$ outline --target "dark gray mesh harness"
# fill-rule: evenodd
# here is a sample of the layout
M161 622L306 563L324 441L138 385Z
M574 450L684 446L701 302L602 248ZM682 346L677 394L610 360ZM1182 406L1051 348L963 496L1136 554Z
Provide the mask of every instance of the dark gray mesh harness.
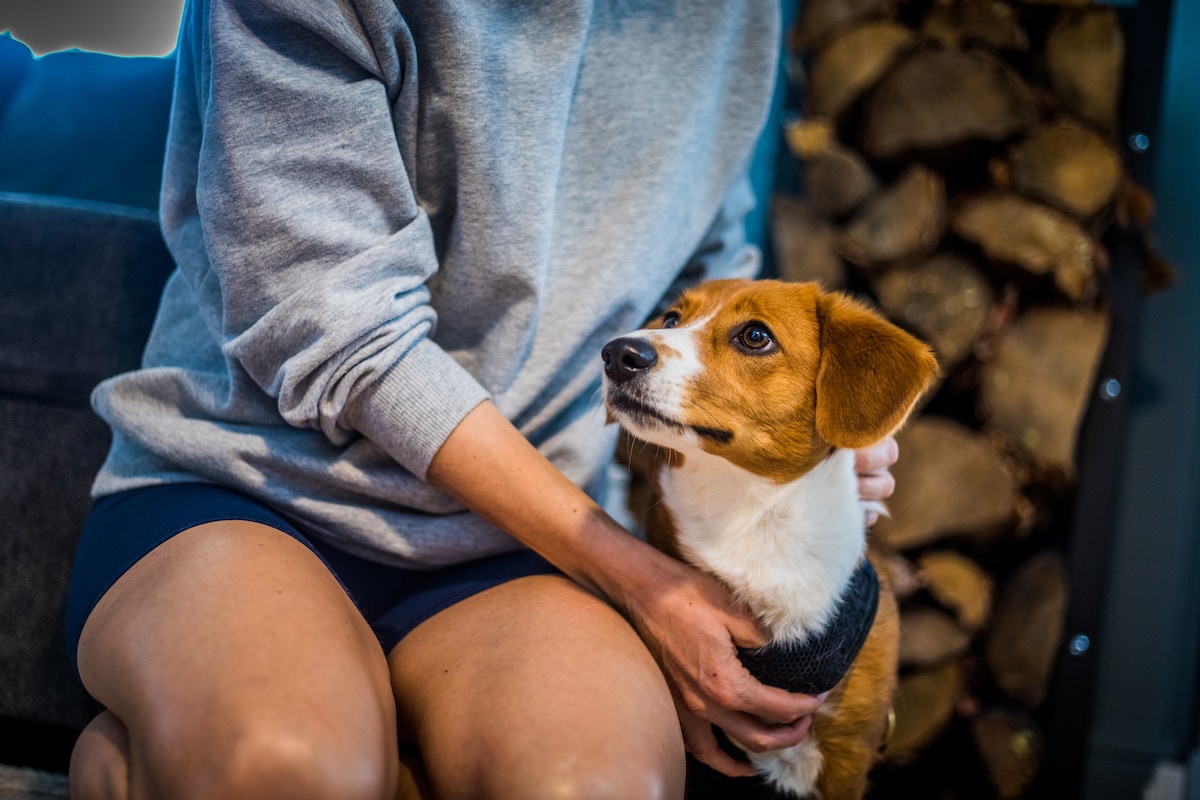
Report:
M868 561L864 559L840 597L833 616L822 631L799 642L772 643L756 650L738 648L739 659L760 682L793 692L815 695L832 689L848 671L871 629L878 608L879 588L877 575Z

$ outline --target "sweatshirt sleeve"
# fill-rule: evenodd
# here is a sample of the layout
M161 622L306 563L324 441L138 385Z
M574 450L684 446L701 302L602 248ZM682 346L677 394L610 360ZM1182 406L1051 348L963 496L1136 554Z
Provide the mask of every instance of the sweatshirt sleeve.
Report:
M193 115L195 130L190 141L186 125L175 119L163 199L165 232L174 250L201 250L207 263L192 272L218 329L224 354L278 403L279 414L291 425L320 430L334 444L345 444L358 432L377 443L406 469L423 478L431 459L460 420L489 395L478 382L430 338L437 319L425 283L439 267L430 221L416 200L395 129L406 103L416 103L404 81L416 75L402 20L391 3L356 5L346 0L203 0L191 4L179 57L190 59L192 95L174 113ZM194 154L172 174L178 148Z

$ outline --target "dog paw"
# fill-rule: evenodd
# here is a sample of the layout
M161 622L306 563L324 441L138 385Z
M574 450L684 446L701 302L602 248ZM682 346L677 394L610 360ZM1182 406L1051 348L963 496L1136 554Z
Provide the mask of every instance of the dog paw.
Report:
M752 755L752 761L759 772L772 787L795 798L807 798L815 795L818 777L823 763L822 755L815 742L810 738L791 748Z

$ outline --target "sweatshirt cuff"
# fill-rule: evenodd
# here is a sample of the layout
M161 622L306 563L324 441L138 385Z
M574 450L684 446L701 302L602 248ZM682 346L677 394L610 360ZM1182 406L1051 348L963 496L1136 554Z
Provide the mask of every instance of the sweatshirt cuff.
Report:
M378 445L394 459L420 479L424 480L430 463L445 441L466 415L482 402L490 399L490 395L473 376L439 346L427 339L421 339L404 357L370 387L363 390L357 398L351 417L354 428Z

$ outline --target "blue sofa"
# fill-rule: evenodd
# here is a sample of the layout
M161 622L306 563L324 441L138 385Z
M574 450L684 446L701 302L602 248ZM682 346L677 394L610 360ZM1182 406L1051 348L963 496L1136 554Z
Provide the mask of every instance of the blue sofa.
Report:
M62 619L73 548L87 508L89 484L108 447L108 432L87 405L90 388L105 377L137 365L170 262L155 219L174 65L170 59L122 58L72 51L36 58L19 42L0 35L0 523L0 763L64 770L75 735L97 710L73 676L66 657Z

